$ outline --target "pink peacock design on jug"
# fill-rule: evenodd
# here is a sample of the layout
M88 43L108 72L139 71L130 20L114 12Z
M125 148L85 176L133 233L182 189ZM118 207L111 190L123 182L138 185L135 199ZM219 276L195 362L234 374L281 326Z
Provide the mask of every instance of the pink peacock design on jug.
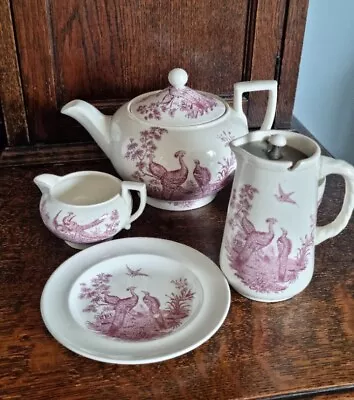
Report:
M154 127L150 129L140 132L140 139L138 143L134 138L130 138L126 148L125 158L135 163L136 168L131 177L132 179L146 183L148 194L152 197L169 201L172 203L176 201L182 201L186 202L196 200L216 193L230 181L230 176L235 168L235 159L233 154L230 150L230 156L216 162L219 167L216 180L212 181L212 175L209 168L203 165L199 159L187 160L188 152L181 149L176 151L173 155L176 160L175 168L169 170L163 165L157 162L155 153L158 148L158 143L164 135L168 134L168 130L162 128ZM190 167L193 161L193 168Z
M171 333L182 325L191 312L193 299L195 295L186 278L179 278L171 281L176 290L170 294L166 294L164 299L159 298L146 289L142 290L138 288L132 279L132 284L125 289L128 293L128 297L120 297L110 293L111 287L110 282L113 277L111 274L101 273L91 279L89 283L81 282L80 287L79 299L86 301L87 305L82 311L93 314L93 318L86 321L87 326L92 330L110 337L130 341L139 341L155 339ZM128 276L132 278L140 277L151 278L149 274L130 266L126 266Z
M262 293L279 292L288 288L289 284L295 282L299 274L306 269L309 259L312 255L314 243L315 216L310 216L310 234L300 239L301 246L297 250L296 257L292 256L293 244L286 228L280 227L281 235L276 235L275 228L278 224L277 218L270 216L264 220L268 230L258 230L249 218L253 199L260 191L251 185L246 184L241 187L239 193L233 190L230 201L230 215L228 222L230 229L230 233L226 239L226 248L228 261L236 276L251 289Z
M176 111L183 112L186 118L195 119L213 110L217 103L213 98L205 95L201 95L197 92L187 87L181 89L177 89L172 86L167 89L167 93L159 100L159 94L156 95L157 100L147 104L138 105L137 112L144 116L145 121L153 119L157 120L161 119L162 114L168 114L170 118L174 118ZM145 102L146 98L141 100L141 104ZM147 98L151 98L150 94Z

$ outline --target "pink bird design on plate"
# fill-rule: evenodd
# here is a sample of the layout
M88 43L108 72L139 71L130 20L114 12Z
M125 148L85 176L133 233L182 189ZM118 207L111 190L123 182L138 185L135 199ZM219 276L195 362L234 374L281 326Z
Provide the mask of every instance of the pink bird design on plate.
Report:
M291 196L295 193L293 192L285 193L280 184L278 184L278 188L279 192L278 194L275 194L276 199L280 202L288 203L293 204L297 204L296 201L291 198Z
M141 268L139 268L135 270L131 268L127 265L126 266L128 272L125 274L131 277L144 276L148 277L149 275L145 273L141 272Z

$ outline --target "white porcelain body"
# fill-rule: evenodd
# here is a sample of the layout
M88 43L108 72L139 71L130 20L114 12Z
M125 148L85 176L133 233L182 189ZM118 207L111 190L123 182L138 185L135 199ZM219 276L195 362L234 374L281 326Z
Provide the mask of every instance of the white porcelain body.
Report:
M212 96L225 105L225 113L220 117L209 122L187 126L168 126L157 119L140 120L131 110L132 105L144 100L147 94L142 95L125 104L111 117L104 116L92 106L80 100L74 100L63 107L62 112L76 119L86 128L109 158L122 179L145 182L148 194L147 203L158 208L177 211L197 208L209 203L215 196L229 181L236 166L235 158L228 145L231 140L245 135L248 131L247 119L242 110L242 93L263 90L269 91L268 106L262 129L270 129L274 119L277 94L277 81L253 81L236 83L234 89L234 109L219 97Z
M40 215L45 225L53 234L62 239L70 246L78 249L82 249L93 244L110 239L123 229L129 229L132 222L140 216L144 209L146 202L146 188L143 183L131 182L123 182L111 175L95 171L83 171L65 175L61 177L49 174L43 174L36 177L34 181L43 193L40 202ZM140 195L140 203L139 208L132 216L132 200L129 190L137 190Z
M310 283L314 269L314 261L315 245L339 233L347 224L354 206L354 168L345 162L331 159L320 155L320 148L314 141L302 135L285 131L258 131L247 135L251 138L237 139L232 145L236 154L238 166L236 170L229 204L220 255L220 265L230 284L242 295L254 300L272 302L289 299L303 290ZM266 160L250 154L238 146L249 141L259 140L278 132L285 136L289 145L311 156L297 164L296 168L289 170L291 162ZM324 177L331 173L341 173L346 179L346 195L342 211L333 223L324 227L316 227L317 207L324 190Z
M167 240L152 238L132 237L99 244L71 257L58 267L46 283L41 298L41 315L49 331L62 345L81 355L98 361L122 364L143 364L163 361L186 353L198 347L216 333L226 318L230 305L230 291L227 281L216 264L203 254L185 245ZM111 332L106 331L112 323L112 311L117 315L126 312L126 316L120 319L121 328ZM102 330L98 329L87 321L92 317L102 322ZM137 303L130 304L130 288L139 296ZM169 305L170 298L166 294L173 298L172 311ZM126 307L118 306L122 300ZM96 296L90 296L92 289ZM218 297L213 296L216 290ZM144 295L150 296L147 300ZM123 333L127 332L130 338Z
M227 113L222 117L209 123L188 128L182 127L159 127L158 121L144 123L128 112L130 103L122 106L112 117L111 144L112 154L110 158L112 163L122 179L131 180L138 180L142 179L147 186L148 198L147 203L158 208L170 210L190 210L209 203L224 186L229 182L236 165L234 155L229 146L229 142L238 137L245 135L248 131L247 122L239 117L225 102ZM158 169L160 165L169 172L180 172L182 185L177 186L165 184L158 176L152 174L149 160L151 156ZM153 142L152 149L145 152L144 145L146 132L148 140ZM133 156L137 149L145 153L140 159ZM131 153L128 149L133 145L138 145ZM196 168L201 169L198 177ZM175 155L179 153L183 154L180 158ZM160 138L155 140L155 132ZM197 167L196 161L200 161Z

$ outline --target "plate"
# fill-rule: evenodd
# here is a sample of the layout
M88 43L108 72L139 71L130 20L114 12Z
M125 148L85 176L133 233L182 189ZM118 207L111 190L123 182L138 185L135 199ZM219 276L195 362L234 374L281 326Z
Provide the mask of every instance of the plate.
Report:
M192 248L172 241L152 238L125 238L99 244L75 254L56 269L45 285L41 299L41 314L46 327L55 339L71 351L97 361L120 364L143 364L157 362L173 358L191 351L209 339L220 327L226 318L230 305L230 291L228 283L219 268L209 258Z

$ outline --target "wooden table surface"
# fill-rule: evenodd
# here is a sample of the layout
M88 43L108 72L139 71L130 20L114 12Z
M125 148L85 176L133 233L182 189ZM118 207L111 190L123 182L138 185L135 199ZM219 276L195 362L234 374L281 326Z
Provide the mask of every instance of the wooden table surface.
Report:
M7 167L0 170L0 399L7 399L168 399L254 399L267 398L354 399L354 354L354 218L344 232L317 247L315 272L312 282L306 290L291 300L273 304L257 303L244 298L232 291L231 308L224 324L212 338L195 350L177 358L160 363L138 366L109 365L81 357L63 347L49 334L41 319L39 304L44 284L56 268L76 251L50 233L44 226L40 218L38 207L41 194L32 181L37 174L47 172L61 175L77 170L92 169L115 173L107 160L21 167ZM148 206L140 219L133 224L131 229L118 237L146 236L170 239L189 245L204 253L217 263L230 189L230 185L209 205L197 210L184 212L161 211ZM343 193L343 184L340 178L330 176L319 214L319 223L329 222L340 209Z

